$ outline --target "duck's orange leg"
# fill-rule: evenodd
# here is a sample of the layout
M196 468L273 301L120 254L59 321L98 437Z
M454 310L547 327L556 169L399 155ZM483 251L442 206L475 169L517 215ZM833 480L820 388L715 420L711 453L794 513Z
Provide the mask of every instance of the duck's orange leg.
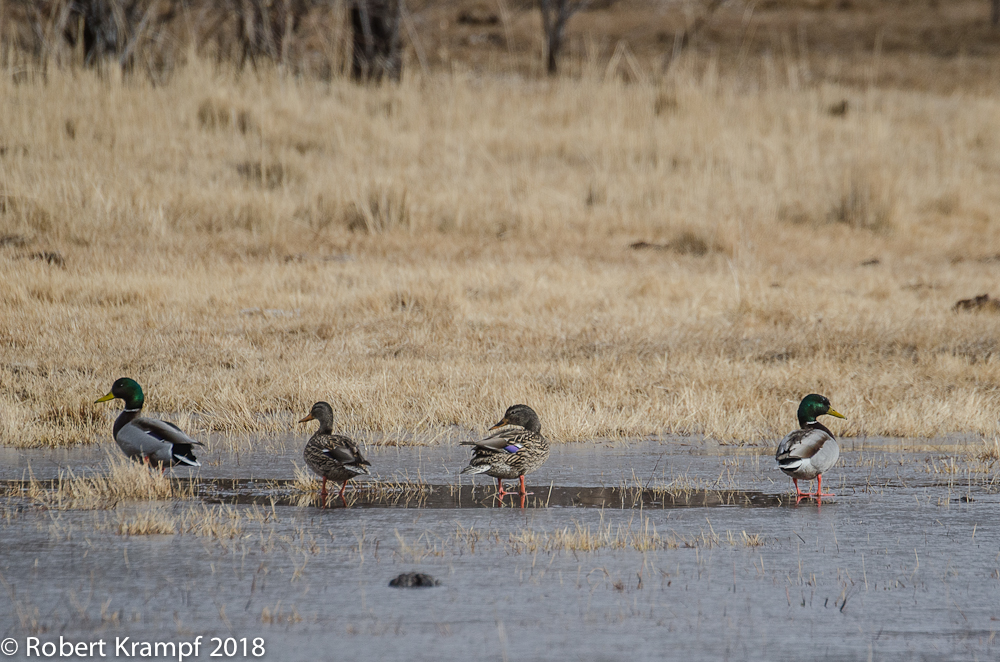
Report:
M814 496L818 498L823 497L832 497L836 495L829 493L822 493L822 476L821 474L817 476L817 489L815 493L809 494L809 496Z

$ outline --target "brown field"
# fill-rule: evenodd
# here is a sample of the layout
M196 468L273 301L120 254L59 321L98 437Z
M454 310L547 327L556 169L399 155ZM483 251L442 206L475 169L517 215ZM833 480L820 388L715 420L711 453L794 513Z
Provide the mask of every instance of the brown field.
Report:
M702 434L730 443L765 443L793 427L795 405L805 392L824 392L849 419L833 426L842 435L925 436L995 432L1000 404L1000 317L995 310L954 313L954 302L987 292L998 297L1000 270L1000 101L990 93L995 35L975 33L981 51L936 52L932 47L870 52L850 40L841 55L711 47L712 38L726 44L731 6L665 75L655 68L655 33L635 45L637 77L608 68L613 48L586 50L588 32L577 32L562 77L548 80L513 62L495 59L489 70L437 59L442 47L427 35L425 70L410 61L400 85L368 88L265 69L241 74L190 51L165 84L67 65L38 70L22 64L0 77L0 443L27 447L105 441L119 406L92 404L118 376L131 375L145 387L148 412L171 412L195 432L266 433L287 429L319 398L331 402L344 430L381 432L389 443L464 433L449 426L482 430L518 401L539 411L545 432L558 441L676 432ZM532 12L519 12L515 22L528 35ZM596 12L579 16L578 31L593 23Z

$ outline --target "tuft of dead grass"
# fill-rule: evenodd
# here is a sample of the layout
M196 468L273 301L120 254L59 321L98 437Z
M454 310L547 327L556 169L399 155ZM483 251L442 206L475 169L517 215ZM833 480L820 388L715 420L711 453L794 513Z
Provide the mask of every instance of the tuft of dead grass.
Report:
M345 222L348 229L357 232L366 232L370 234L382 234L398 229L410 229L410 213L407 201L407 194L405 189L400 190L392 187L383 185L375 187L366 194L361 192L356 201L351 204L345 215Z
M890 232L895 227L897 201L894 192L875 169L864 171L854 170L845 175L836 202L827 215L831 221L845 224L853 228L882 233Z
M50 510L98 510L111 509L122 502L143 501L158 501L195 498L190 485L181 485L156 469L120 457L112 457L107 461L105 472L78 476L70 469L60 470L59 477L52 481L39 481L31 474L26 484L17 493L8 495L28 498L38 505Z
M168 514L159 512L142 512L134 515L118 515L116 531L119 535L130 536L163 535L174 535L177 531L176 519Z
M995 435L990 438L984 438L982 448L973 454L981 462L992 464L1000 460L1000 437Z
M264 607L261 612L260 623L267 625L291 625L302 621L302 618L294 605L290 607L282 607L280 600L274 607Z

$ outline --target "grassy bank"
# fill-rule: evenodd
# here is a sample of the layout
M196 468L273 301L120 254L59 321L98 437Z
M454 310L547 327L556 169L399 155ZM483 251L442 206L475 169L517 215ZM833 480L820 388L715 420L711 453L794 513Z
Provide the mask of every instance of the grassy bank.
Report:
M238 77L194 59L163 86L72 70L0 83L0 443L27 446L106 440L116 407L92 404L118 376L131 375L145 387L150 412L197 412L199 426L231 433L284 430L318 399L330 400L344 428L396 433L491 425L514 402L528 402L541 414L544 431L560 441L664 432L702 433L729 442L762 443L794 427L794 408L802 394L822 391L847 418L838 433L918 436L995 430L1000 399L997 313L953 313L955 301L995 290L1000 272L1000 194L992 183L1000 163L1000 103L986 96L736 81L705 68L674 70L667 82L626 84L604 80L603 71L552 81L440 73L409 77L398 87L378 89L288 79L269 72Z

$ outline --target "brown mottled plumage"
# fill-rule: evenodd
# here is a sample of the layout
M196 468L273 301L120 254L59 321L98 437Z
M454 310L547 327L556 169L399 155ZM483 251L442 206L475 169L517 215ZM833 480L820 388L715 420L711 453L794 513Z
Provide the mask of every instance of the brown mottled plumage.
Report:
M522 508L526 494L524 476L540 467L549 456L549 444L541 433L541 424L538 415L527 405L520 404L509 407L503 418L490 430L510 426L480 441L472 442L462 442L462 445L474 446L473 456L469 464L461 473L485 474L497 479L499 498L506 496L502 481L506 479L519 479Z
M317 402L312 407L309 415L300 420L300 423L317 419L321 425L306 444L303 455L307 466L314 472L323 478L323 485L321 491L321 503L325 508L326 500L326 482L329 480L343 483L339 495L345 506L344 491L348 480L358 475L369 473L367 467L371 465L363 457L357 444L349 437L332 434L333 414L332 408L327 402Z

